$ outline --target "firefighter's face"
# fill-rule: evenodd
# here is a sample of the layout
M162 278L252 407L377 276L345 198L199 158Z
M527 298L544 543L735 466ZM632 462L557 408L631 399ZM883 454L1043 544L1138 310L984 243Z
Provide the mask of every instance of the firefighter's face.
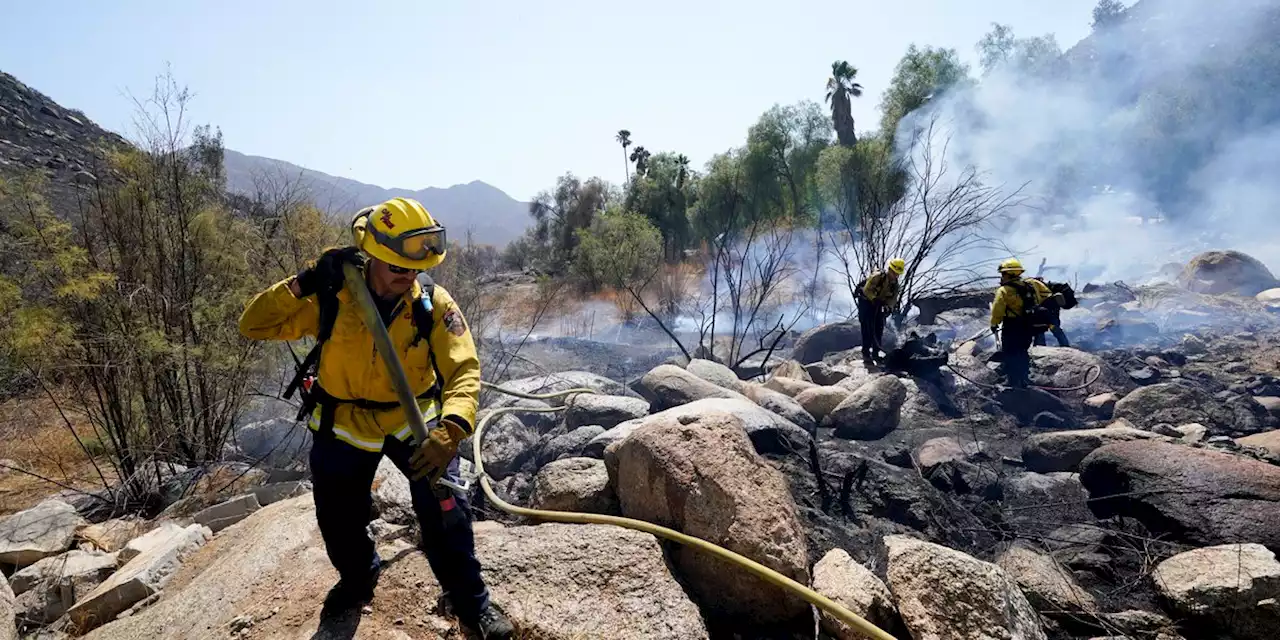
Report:
M369 264L370 284L376 294L384 298L398 297L409 291L419 272L412 270L407 271L399 269L393 270L388 263L370 257Z

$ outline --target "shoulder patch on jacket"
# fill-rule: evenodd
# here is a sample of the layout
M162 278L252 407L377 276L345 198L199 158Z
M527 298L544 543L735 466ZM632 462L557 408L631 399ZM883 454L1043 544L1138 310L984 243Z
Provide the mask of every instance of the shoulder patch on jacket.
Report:
M461 313L455 308L451 308L444 314L443 321L449 333L455 336L462 336L467 330L466 325Z

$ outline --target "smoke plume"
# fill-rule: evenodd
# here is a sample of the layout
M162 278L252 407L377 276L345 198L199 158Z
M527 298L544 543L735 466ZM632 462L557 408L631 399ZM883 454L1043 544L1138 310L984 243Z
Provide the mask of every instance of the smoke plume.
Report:
M1274 214L1280 195L1280 4L1274 0L1230 0L1216 4L1185 0L1143 0L1129 9L1123 22L1099 30L1067 52L1052 69L1032 75L1008 65L995 68L973 86L948 92L903 120L897 138L901 153L923 153L911 134L933 124L949 141L932 147L951 166L973 165L985 173L985 181L1011 190L1023 187L1027 200L1001 238L1033 269L1043 259L1062 270L1045 275L1082 282L1124 279L1134 284L1148 281L1169 263L1183 261L1201 250L1231 248L1244 251L1275 267L1280 267L1279 218Z

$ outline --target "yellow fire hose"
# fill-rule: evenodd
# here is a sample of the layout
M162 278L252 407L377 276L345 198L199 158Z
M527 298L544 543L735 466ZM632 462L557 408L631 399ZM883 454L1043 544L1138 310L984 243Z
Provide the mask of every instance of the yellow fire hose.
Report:
M505 413L524 412L559 412L563 407L534 408L504 407L490 411L477 423L472 442L474 463L481 487L490 502L507 513L543 521L568 523L613 525L644 532L694 548L736 565L777 586L793 593L866 636L875 640L896 640L893 636L833 600L794 580L749 558L704 540L642 520L598 514L531 509L510 504L498 497L485 474L481 452L484 431L493 418ZM396 352L367 287L363 286L364 276L354 265L344 265L344 273L353 290L365 324L373 334L376 347L386 364L416 441L421 442L427 438L425 424ZM544 394L523 393L483 381L485 386L512 396L529 399L547 400L579 393L595 393L593 389L579 388Z

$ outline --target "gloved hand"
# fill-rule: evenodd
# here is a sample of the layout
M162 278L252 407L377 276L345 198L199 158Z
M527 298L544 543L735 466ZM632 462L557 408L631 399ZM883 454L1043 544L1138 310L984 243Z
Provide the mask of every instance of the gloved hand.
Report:
M359 250L353 246L328 249L315 261L313 265L300 271L296 277L300 297L306 297L324 291L339 291L343 285L343 264L350 262L359 265L363 264L363 257Z
M450 416L444 416L436 426L428 431L428 439L418 447L410 457L410 464L413 480L419 480L428 476L438 476L448 465L457 454L459 444L470 435L468 431Z

